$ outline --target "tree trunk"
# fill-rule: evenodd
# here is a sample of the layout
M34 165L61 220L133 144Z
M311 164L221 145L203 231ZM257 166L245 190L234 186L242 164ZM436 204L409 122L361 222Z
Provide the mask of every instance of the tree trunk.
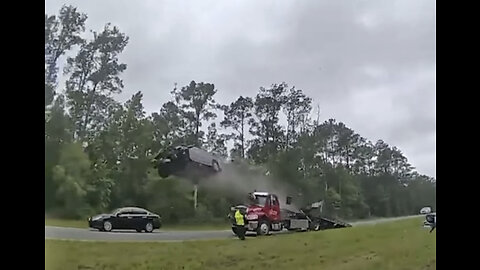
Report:
M194 192L193 196L194 202L194 210L198 209L197 208L198 191L198 186L196 183L194 186Z
M347 145L346 148L346 162L347 168L349 171L350 167L350 163L349 154L349 149Z
M244 117L242 114L241 121L241 156L243 160L245 158L244 151L245 153L244 148Z
M88 98L87 102L87 106L84 123L83 123L81 131L81 135L80 138L83 139L86 134L86 127L87 127L90 116L92 104L93 104L93 100L94 96L92 95L96 92L95 91L98 84L96 82L92 90L89 91L87 97Z
M289 110L287 118L287 126L286 143L286 147L288 150L288 148L290 144L289 145L290 129L291 117L291 113Z
M199 144L199 135L198 137L200 123L201 119L200 121L200 113L198 112L196 112L195 129L195 143L197 146L201 146Z

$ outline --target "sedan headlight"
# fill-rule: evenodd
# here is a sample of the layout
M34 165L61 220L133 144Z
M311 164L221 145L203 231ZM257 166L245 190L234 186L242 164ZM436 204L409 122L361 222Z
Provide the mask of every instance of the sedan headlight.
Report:
M247 219L250 220L254 220L258 219L258 215L256 214L249 214L248 216L247 214Z

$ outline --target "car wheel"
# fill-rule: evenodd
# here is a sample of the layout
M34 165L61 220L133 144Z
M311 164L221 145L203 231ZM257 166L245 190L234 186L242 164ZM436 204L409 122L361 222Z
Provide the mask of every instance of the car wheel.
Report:
M259 224L257 230L257 234L260 235L268 235L270 231L270 225L268 221L262 220Z
M171 164L169 163L161 163L157 165L157 171L160 177L163 178L167 178L171 173Z
M110 221L105 221L103 224L103 230L109 232L112 230L112 225Z
M157 170L158 173L161 178L167 178L170 174L169 172L164 169L159 167Z
M217 161L215 160L213 160L212 163L212 167L215 172L219 172L221 169Z
M145 227L145 231L149 233L151 233L153 230L153 224L150 222L148 222Z

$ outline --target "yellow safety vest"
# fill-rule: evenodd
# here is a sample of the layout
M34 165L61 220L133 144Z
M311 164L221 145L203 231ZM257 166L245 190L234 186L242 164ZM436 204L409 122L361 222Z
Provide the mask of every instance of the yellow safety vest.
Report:
M244 225L244 218L240 211L241 210L237 210L235 213L235 217L236 225L240 225L240 226Z

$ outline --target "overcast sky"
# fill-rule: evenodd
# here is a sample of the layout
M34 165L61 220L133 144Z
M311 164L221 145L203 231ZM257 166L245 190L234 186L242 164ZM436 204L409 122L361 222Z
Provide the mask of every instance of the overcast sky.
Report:
M169 1L153 0L128 1L124 0L88 0L70 1L46 0L45 12L50 15L57 13L62 4L73 4L88 15L87 28L99 31L107 21L117 26L131 38L121 58L129 66L123 75L125 90L118 99L124 101L137 91L143 91L145 108L150 113L158 110L170 98L170 92L175 82L183 86L194 80L214 83L218 91L216 98L219 103L230 103L241 94L254 97L260 87L283 81L302 90L313 99L315 108L319 104L321 121L334 117L370 140L384 139L387 143L399 147L420 173L436 176L435 17L435 0L324 0L299 1L261 0L203 0L199 1L173 0Z

